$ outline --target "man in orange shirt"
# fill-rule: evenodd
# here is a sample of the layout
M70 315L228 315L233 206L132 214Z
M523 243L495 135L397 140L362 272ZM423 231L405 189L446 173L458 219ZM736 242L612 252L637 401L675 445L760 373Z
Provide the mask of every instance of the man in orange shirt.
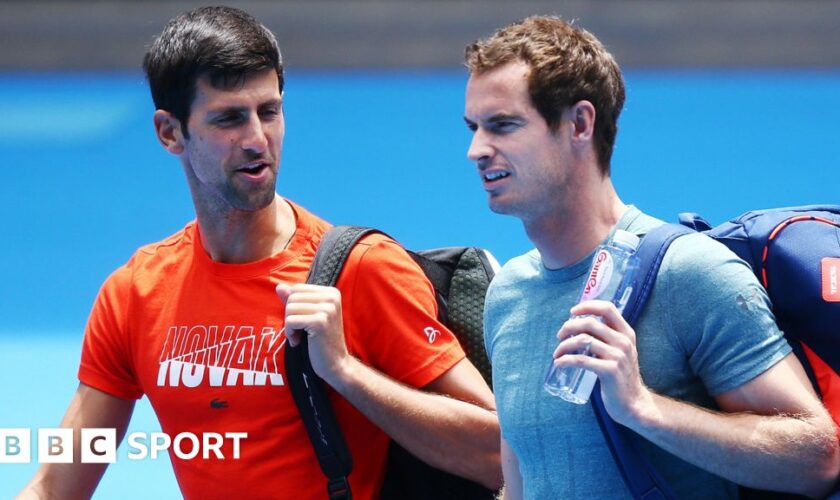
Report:
M395 242L379 235L366 238L353 251L335 289L303 284L318 244L329 224L274 192L284 133L282 63L274 36L247 13L227 7L209 7L187 12L171 20L145 56L144 66L155 104L154 126L163 148L180 158L196 208L197 220L163 241L143 247L107 279L96 300L85 333L78 389L60 426L74 429L76 444L83 428L115 428L117 442L123 438L136 398L147 395L167 435L239 436L171 456L181 492L187 498L324 498L325 482L284 377L284 347L299 340L287 332L302 330L309 336L309 353L314 369L332 389L330 396L355 462L349 481L355 498L376 498L383 476L389 437L429 463L495 488L500 484L499 431L492 394L451 333L437 319L433 290L420 269ZM44 464L21 496L60 497L91 496L107 465L81 462L77 445L73 464ZM427 337L429 327L441 334Z

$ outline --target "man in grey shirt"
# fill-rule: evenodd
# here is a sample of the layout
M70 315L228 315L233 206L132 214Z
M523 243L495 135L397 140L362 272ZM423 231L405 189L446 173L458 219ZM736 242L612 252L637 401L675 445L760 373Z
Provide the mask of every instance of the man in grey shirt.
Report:
M532 17L506 27L467 47L468 81L465 120L474 134L468 155L478 168L491 210L520 218L535 249L509 262L497 276L488 293L485 315L486 344L493 366L494 389L501 426L505 495L510 498L625 498L630 497L589 407L567 403L541 390L553 354L555 366L587 368L598 375L605 407L612 418L645 438L646 452L680 498L721 498L738 496L736 484L816 496L828 491L840 471L840 454L833 423L814 393L803 370L775 324L767 296L746 265L723 246L698 233L680 239L669 249L646 309L634 331L611 303L596 300L575 305L595 249L618 228L642 235L661 222L620 201L610 179L610 160L624 98L624 84L617 63L593 35L556 17ZM594 357L574 354L588 344Z

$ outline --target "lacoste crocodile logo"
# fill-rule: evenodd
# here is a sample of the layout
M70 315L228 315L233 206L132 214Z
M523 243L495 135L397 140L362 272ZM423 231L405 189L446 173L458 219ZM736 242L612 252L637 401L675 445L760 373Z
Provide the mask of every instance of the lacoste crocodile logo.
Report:
M214 398L214 399L210 401L210 407L215 409L228 408L228 404L227 401L222 400L218 398Z

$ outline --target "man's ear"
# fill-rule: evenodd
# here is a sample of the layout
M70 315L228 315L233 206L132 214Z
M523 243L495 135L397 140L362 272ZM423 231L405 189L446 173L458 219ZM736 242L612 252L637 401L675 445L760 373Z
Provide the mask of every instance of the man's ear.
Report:
M156 133L158 139L165 149L171 153L177 155L181 154L184 150L184 140L180 125L180 121L169 112L158 108L153 115L153 120Z
M596 111L593 104L586 100L581 100L571 106L568 110L568 116L573 126L573 140L580 141L591 142L593 139L596 116Z

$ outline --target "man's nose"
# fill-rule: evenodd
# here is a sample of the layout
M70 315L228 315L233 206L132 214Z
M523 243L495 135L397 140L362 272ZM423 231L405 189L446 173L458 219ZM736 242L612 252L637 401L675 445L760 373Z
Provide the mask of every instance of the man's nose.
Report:
M267 129L257 115L250 119L243 132L243 136L241 140L241 146L243 150L249 151L255 153L262 153L266 151L268 143Z
M486 133L479 129L474 132L467 154L467 157L481 168L493 154L493 149L489 141Z

